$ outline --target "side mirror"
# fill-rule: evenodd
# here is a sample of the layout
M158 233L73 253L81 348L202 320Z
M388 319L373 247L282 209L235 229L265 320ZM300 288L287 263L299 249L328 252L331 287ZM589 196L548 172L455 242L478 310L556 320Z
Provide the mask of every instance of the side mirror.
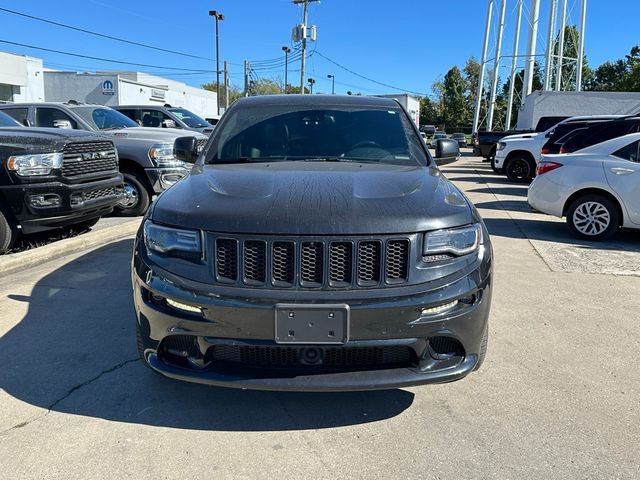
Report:
M164 121L163 119L162 126L164 128L176 128L177 126L174 120L169 119L165 119Z
M457 141L450 139L441 139L436 142L435 149L435 156L437 164L440 165L451 163L459 159L460 155L459 146Z
M174 145L174 155L176 159L188 163L194 163L197 159L200 152L198 148L198 143L196 137L180 137L175 140Z
M70 121L66 120L54 120L53 123L53 128L64 129L71 129L73 128Z

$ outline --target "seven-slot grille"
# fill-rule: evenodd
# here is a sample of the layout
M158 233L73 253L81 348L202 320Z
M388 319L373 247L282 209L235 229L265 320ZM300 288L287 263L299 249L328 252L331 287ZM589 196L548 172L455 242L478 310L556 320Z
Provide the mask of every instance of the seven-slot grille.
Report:
M109 141L99 141L97 142L81 142L68 144L64 147L63 154L63 158L62 175L66 177L72 177L83 175L101 173L109 173L118 171L118 162L115 148L113 143Z
M270 240L230 238L220 236L214 240L215 277L218 282L231 284L240 283L258 286L317 288L326 287L338 288L361 287L375 287L406 282L408 278L411 241L407 238L346 240L342 239L302 240Z

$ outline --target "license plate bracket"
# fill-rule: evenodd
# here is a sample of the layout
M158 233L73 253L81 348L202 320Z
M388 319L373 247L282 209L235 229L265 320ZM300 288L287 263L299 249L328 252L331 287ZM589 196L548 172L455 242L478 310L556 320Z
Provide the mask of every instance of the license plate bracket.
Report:
M349 340L350 314L349 306L345 304L311 304L307 305L301 304L276 304L275 309L275 342L281 344L343 344Z

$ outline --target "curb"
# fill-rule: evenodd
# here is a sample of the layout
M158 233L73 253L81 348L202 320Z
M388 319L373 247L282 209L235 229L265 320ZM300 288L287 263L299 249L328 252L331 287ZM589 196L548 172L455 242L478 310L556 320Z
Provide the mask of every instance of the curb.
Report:
M137 218L119 224L82 234L74 237L61 240L46 245L22 252L6 255L0 257L0 275L3 276L20 270L24 270L65 256L104 245L113 241L134 235L140 226L141 218Z

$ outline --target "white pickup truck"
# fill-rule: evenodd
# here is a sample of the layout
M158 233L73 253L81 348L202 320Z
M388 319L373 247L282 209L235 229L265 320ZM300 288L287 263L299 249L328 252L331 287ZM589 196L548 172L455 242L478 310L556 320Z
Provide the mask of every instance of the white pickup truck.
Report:
M510 181L518 183L529 183L535 175L536 166L542 156L543 147L548 143L561 143L577 130L585 127L592 122L612 120L621 116L617 115L600 115L598 116L578 116L567 118L542 133L528 133L506 136L499 141L496 148L496 153L491 166L496 173L506 174Z

